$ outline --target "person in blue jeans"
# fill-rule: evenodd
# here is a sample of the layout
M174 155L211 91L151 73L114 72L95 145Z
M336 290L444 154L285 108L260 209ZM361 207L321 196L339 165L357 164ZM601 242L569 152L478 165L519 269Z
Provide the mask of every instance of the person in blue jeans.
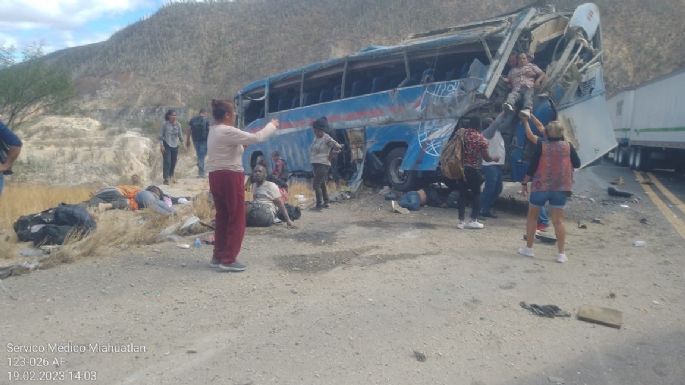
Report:
M206 109L202 108L197 116L194 116L189 122L189 127L186 133L186 147L190 146L190 141L191 137L196 152L198 171L198 177L206 177L205 168L205 160L207 153L207 139L209 131L209 126L208 113Z
M506 154L504 140L500 132L495 127L494 119L487 119L484 123L488 126L482 133L484 137L488 140L488 152L491 158L496 158L499 160L490 162L483 160L481 171L484 177L484 186L480 198L480 216L494 218L498 217L492 211L492 206L503 190L503 177L502 168L505 162L505 156Z
M546 207L544 205L540 207L540 210L537 221L537 225L536 230L539 231L546 231L549 226L549 218Z
M523 194L528 194L528 183L532 181L531 188L526 228L526 246L518 249L519 254L529 257L534 257L533 249L534 235L539 217L540 208L549 202L557 243L558 252L556 262L563 263L568 260L565 251L565 240L564 209L567 197L571 195L573 183L573 169L580 167L580 160L572 144L563 139L563 127L560 121L551 121L547 127L541 127L545 131L546 140L539 140L532 133L528 123L528 116L523 116L522 121L527 134L536 147L532 157L530 166L522 183ZM536 125L543 126L538 120L533 119Z
M12 174L11 167L21 152L22 144L21 140L0 120L0 196L4 187L4 175Z

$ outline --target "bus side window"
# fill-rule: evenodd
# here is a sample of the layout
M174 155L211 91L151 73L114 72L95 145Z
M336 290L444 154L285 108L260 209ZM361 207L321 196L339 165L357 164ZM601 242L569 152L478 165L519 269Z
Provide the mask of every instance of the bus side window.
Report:
M369 89L369 84L368 80L364 79L355 80L352 84L350 96L354 97L355 96L359 96L367 93Z

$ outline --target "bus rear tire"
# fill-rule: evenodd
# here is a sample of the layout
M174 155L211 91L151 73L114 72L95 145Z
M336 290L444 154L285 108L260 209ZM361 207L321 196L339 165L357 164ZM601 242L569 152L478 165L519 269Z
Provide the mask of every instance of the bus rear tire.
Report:
M385 177L387 181L393 189L404 192L416 190L420 183L420 179L418 175L415 171L401 171L400 169L406 150L404 147L393 148L384 158L385 173Z

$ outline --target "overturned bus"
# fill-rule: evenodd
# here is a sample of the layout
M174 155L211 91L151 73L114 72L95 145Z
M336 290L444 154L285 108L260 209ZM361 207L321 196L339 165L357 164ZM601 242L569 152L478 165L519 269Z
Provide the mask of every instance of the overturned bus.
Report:
M278 151L292 173L307 173L311 171L308 148L313 139L311 121L326 116L331 126L330 134L345 146L335 165L339 175L358 183L363 179L390 183L395 189L406 191L440 180L439 162L441 149L459 125L479 125L486 117L495 118L506 143L505 175L511 180L520 180L527 169L525 133L515 111L503 110L502 105L509 91L501 78L508 73L508 58L515 53L527 53L546 74L546 79L535 93L533 111L543 123L558 119L564 124L566 138L576 147L584 167L616 146L606 102L602 63L600 17L597 5L586 3L569 12L558 12L552 7L528 7L509 14L483 21L412 35L396 46L370 46L349 56L313 64L256 81L242 88L235 97L238 128L250 131L260 129L273 117L280 119L281 124L276 136L267 142L249 146L242 157L245 169L250 171L260 156L269 159L271 152Z

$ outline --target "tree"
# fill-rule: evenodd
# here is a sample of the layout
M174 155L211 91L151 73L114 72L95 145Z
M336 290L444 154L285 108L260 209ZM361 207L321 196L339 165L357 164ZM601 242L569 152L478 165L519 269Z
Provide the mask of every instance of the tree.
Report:
M17 125L33 114L55 108L67 102L73 95L73 86L70 74L64 69L52 65L43 57L41 45L33 45L23 50L23 58L22 62L17 62L14 47L0 47L0 114L5 122L9 126Z

